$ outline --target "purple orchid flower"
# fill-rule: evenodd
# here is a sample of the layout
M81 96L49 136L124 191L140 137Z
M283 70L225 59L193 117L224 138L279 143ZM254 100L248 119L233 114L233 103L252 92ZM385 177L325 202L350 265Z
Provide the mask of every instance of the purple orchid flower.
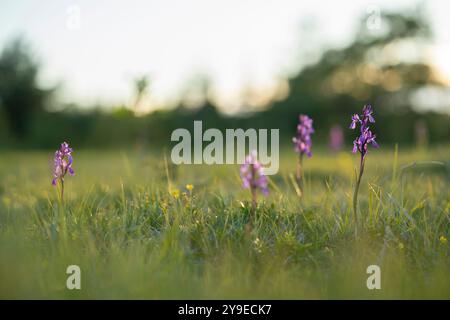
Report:
M294 146L295 151L301 155L305 154L309 157L313 156L311 150L312 145L311 134L314 133L313 120L306 115L299 115L299 123L297 126L297 135L293 138Z
M358 192L360 184L364 170L365 160L366 156L368 152L368 146L371 145L376 148L380 147L379 146L375 139L376 139L376 135L371 132L369 125L375 122L373 115L373 109L370 104L366 104L363 108L361 115L355 114L353 115L351 120L350 129L356 129L358 123L360 126L360 135L354 140L353 145L353 153L360 152L360 171L356 181L354 194L353 199L353 207L356 227L355 232L356 236L358 233L357 203Z
M375 121L372 115L373 113L373 109L371 105L370 104L366 104L363 108L362 113L363 111L363 119L371 123L375 123Z
M353 145L353 153L359 151L361 155L361 159L364 160L366 155L368 151L368 146L370 143L373 147L378 148L379 146L375 140L376 135L372 133L369 127L369 123L374 123L375 121L372 115L373 113L372 105L368 104L363 107L362 115L355 114L352 116L352 120L350 125L350 129L356 129L357 124L360 124L360 136L354 140Z
M313 123L312 119L306 115L299 115L299 123L297 126L297 133L293 140L294 145L294 149L299 155L297 163L297 171L296 176L298 189L297 192L300 197L303 193L302 189L303 189L302 177L303 157L305 153L309 157L313 156L311 150L312 145L312 141L311 136L314 132Z
M368 152L368 146L370 143L373 147L378 148L379 146L375 140L376 136L367 128L364 132L362 132L360 136L353 142L353 151L351 152L355 153L358 151L360 152L362 157L365 157Z
M55 153L54 158L54 165L52 185L56 186L59 180L61 184L61 199L63 199L64 191L64 179L67 173L72 176L75 174L73 167L72 169L73 159L72 154L73 150L67 142L63 142L60 147Z
M355 129L356 128L356 124L361 122L359 121L361 121L358 114L354 114L352 117L352 121L349 128L351 129Z
M257 151L252 151L246 158L240 169L240 176L242 180L243 184L243 188L250 189L252 196L252 202L251 213L249 225L250 227L254 216L256 211L257 201L257 194L258 188L265 197L269 194L268 183L268 177L264 174L262 165L258 162L257 157Z
M262 165L258 162L257 157L256 151L252 151L246 158L240 169L240 175L243 182L243 188L247 189L251 189L252 193L256 193L256 190L260 189L263 195L267 196L269 192L268 187L268 180L263 171Z

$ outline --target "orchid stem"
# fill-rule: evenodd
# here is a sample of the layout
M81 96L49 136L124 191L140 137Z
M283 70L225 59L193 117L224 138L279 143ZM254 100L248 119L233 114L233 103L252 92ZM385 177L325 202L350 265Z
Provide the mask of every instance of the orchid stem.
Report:
M250 222L251 224L253 220L255 215L256 215L257 199L257 192L254 181L253 183L252 181L251 191L252 195L252 202L250 216ZM252 175L253 179L255 179L255 173L256 175L255 169L253 164L251 165Z
M61 202L64 203L64 179L61 179L61 196L60 194L61 198Z
M257 200L256 189L252 189L252 199L251 212L250 221L254 220L254 218L256 214Z
M252 179L250 187L252 200L251 205L249 218L248 222L246 226L246 233L250 233L253 228L253 223L256 215L257 201L257 188L254 180L256 172L253 164L251 164L250 167L252 175Z
M357 209L358 203L358 195L360 184L364 170L364 158L365 157L361 156L360 169L355 186L355 188L353 198L353 207L355 223L355 237L358 237L358 228L359 226Z
M303 154L299 154L298 160L297 163L297 173L296 171L297 184L300 191L299 196L300 198L303 194L303 169L302 171L303 164L302 166L303 160Z

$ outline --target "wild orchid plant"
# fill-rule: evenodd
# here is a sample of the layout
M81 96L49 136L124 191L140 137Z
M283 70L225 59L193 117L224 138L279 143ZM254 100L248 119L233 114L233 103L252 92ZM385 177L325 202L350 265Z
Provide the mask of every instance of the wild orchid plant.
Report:
M299 115L299 123L297 126L297 135L293 139L294 146L294 150L299 154L297 165L297 170L296 174L297 184L301 193L303 192L303 157L305 153L309 157L313 156L311 150L312 145L312 141L311 136L314 132L313 123L312 119L306 115Z
M63 142L60 147L55 153L54 160L54 165L52 185L56 187L59 180L60 184L60 197L62 202L64 195L64 178L68 172L72 177L75 173L72 167L73 161L72 153L73 149L68 146L70 145L66 142Z
M344 137L342 127L338 125L335 125L331 127L329 137L329 147L333 152L337 152L341 150L344 143Z
M350 125L350 129L355 129L359 123L360 127L360 135L354 140L353 145L353 153L360 152L360 168L355 187L353 198L353 208L356 226L355 232L358 233L357 201L359 188L362 177L364 171L365 159L368 152L368 146L370 143L373 147L378 148L379 146L375 140L376 135L372 133L368 125L375 122L375 119L373 117L373 110L371 104L366 104L363 108L361 115L355 113L352 117L352 121Z
M257 194L258 188L265 197L269 194L268 184L268 180L265 174L264 174L262 165L258 162L257 157L257 151L252 151L246 158L240 169L240 175L243 182L243 188L250 189L252 197L252 203L251 216L252 218L255 214L257 203Z

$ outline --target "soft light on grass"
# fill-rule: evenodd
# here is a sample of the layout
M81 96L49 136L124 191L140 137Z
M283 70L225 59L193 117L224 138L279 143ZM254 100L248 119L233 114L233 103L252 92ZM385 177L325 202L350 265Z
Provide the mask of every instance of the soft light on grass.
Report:
M74 154L76 174L67 184L65 204L58 203L56 191L51 186L51 153L4 153L0 158L0 298L137 298L148 299L201 298L208 299L231 298L337 298L375 299L388 298L450 298L450 246L445 240L450 237L449 195L448 146L427 152L399 149L397 156L393 149L373 151L368 159L359 197L362 226L359 239L355 240L351 205L352 175L358 159L345 153L334 155L317 151L305 170L304 196L299 200L288 176L295 171L295 155L288 149L281 157L280 174L271 177L271 195L259 204L252 233L245 233L251 205L249 192L241 189L236 166L171 166L158 154L141 154L126 152L78 152ZM82 290L66 290L66 267L72 264L81 266ZM382 274L382 290L368 290L366 268L372 264L380 265ZM176 198L169 192L168 173L170 177L170 188L180 190ZM425 164L401 170L415 161ZM426 163L430 161L438 161L445 165Z

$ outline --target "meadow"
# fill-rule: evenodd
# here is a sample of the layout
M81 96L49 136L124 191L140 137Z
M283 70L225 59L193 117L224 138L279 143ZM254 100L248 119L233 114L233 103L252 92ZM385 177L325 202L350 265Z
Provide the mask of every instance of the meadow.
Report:
M312 158L305 159L304 196L300 199L296 194L290 177L295 171L296 155L289 147L281 151L279 173L270 177L270 194L266 197L260 196L252 231L245 231L250 211L250 192L242 188L238 165L170 165L170 152L80 150L73 146L75 176L66 178L65 203L58 199L57 189L51 185L52 152L0 152L0 298L88 299L260 299L408 299L427 298L450 299L450 235L449 166L450 145L418 149L383 145L368 154L359 196L361 229L356 239L352 207L352 196L359 156L351 154L351 146L336 154L316 147ZM73 263L81 268L82 290L68 290L66 268ZM366 267L375 264L381 267L381 290L368 290ZM185 187L192 183L192 191Z

